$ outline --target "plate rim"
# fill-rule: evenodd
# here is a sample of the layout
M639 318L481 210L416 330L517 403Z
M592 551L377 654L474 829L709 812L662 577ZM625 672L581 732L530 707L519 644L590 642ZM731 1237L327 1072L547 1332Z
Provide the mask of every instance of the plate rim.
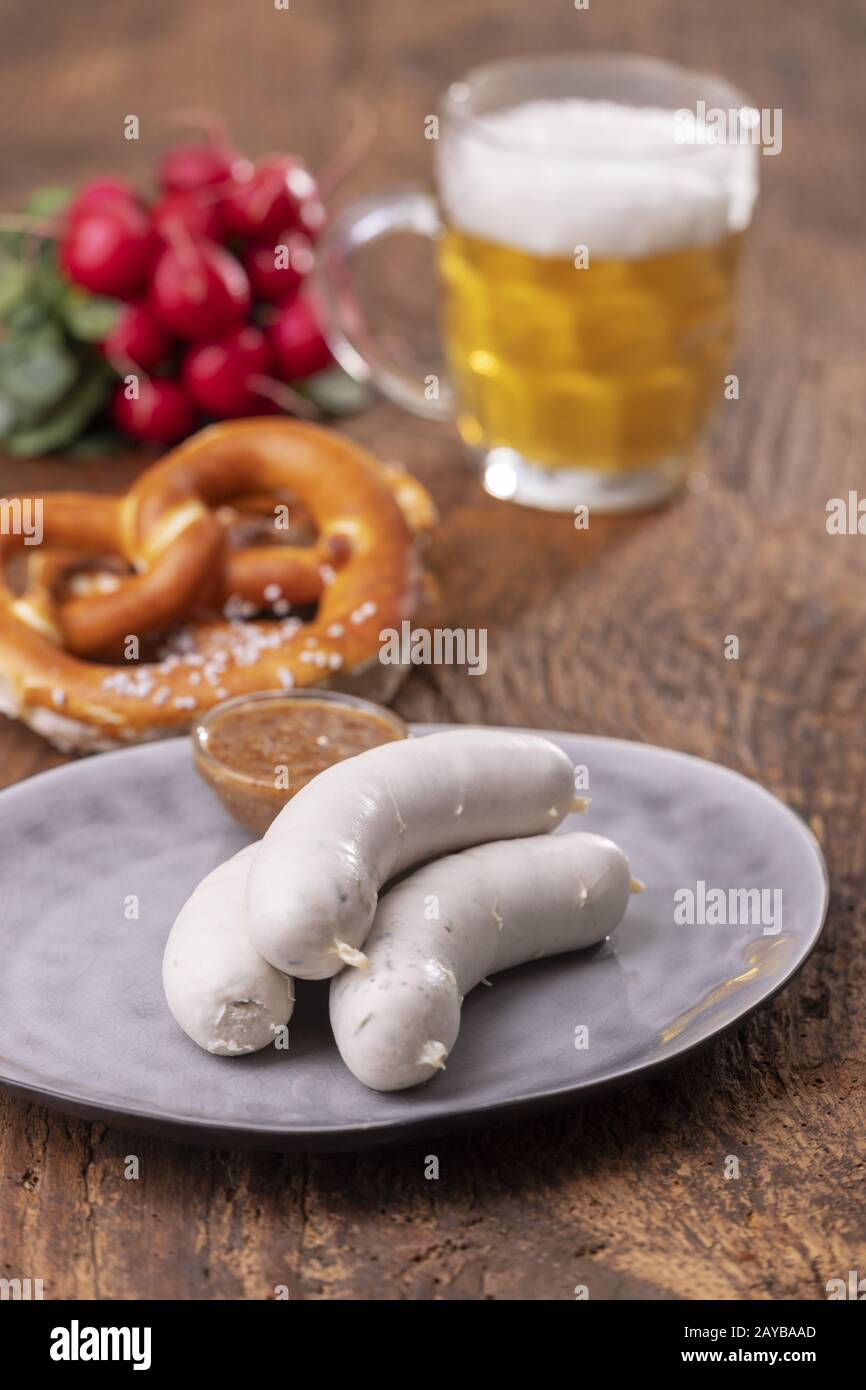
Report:
M718 1038L771 1002L806 964L823 933L830 907L830 877L822 847L805 819L761 783L724 764L680 750L645 742L570 730L539 729L522 726L422 721L408 723L411 738L458 727L534 734L551 739L576 738L599 745L625 746L660 758L700 764L748 786L785 812L811 848L821 874L823 893L817 923L801 950L769 991L732 1017L694 1039L676 1042L663 1059L638 1062L591 1081L575 1082L468 1106L458 1106L436 1116L390 1118L349 1124L283 1125L225 1121L131 1105L108 1104L67 1089L54 1089L13 1079L2 1072L6 1059L0 1057L0 1089L11 1095L95 1122L129 1126L184 1142L209 1145L230 1142L240 1146L304 1151L346 1149L411 1140L426 1133L457 1129L476 1122L505 1120L596 1095L655 1075L712 1045ZM79 774L96 763L134 755L142 758L157 749L190 747L189 736L176 736L95 754L44 770L0 790L0 807L45 779Z

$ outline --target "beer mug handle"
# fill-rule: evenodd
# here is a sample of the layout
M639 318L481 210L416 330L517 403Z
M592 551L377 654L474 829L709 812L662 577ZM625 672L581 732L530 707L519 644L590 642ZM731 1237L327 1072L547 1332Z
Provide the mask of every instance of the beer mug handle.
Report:
M455 398L452 384L438 371L425 377L407 370L387 355L369 325L354 284L352 262L356 252L387 235L409 231L436 240L444 231L435 199L422 188L406 187L357 201L340 212L316 248L315 299L322 321L322 325L335 359L354 380L375 386L388 400L417 415L434 419L451 419L455 412Z

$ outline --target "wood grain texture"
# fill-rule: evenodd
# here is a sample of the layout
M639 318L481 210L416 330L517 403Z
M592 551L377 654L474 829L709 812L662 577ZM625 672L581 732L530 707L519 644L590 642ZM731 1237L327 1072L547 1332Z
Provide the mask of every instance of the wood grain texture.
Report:
M569 1299L579 1283L595 1298L823 1298L826 1279L866 1268L866 1045L866 850L862 791L866 769L866 541L826 535L825 502L863 484L866 305L863 26L857 1L594 0L586 12L563 0L291 0L290 11L212 0L16 4L1 0L0 97L7 205L34 183L114 168L142 176L168 135L167 112L183 105L221 108L250 150L297 145L318 165L339 140L352 93L381 110L380 134L350 193L427 175L423 120L447 80L490 56L569 48L628 48L723 72L762 106L783 108L784 153L763 161L764 191L744 281L739 400L722 407L699 487L670 509L575 531L568 520L526 513L484 497L465 469L452 432L377 407L347 428L384 457L402 457L438 497L444 520L432 554L452 620L489 628L489 673L479 680L447 667L414 674L397 702L405 717L566 727L656 742L715 759L755 777L805 816L826 849L834 888L824 939L796 982L735 1033L665 1077L545 1120L357 1157L296 1158L202 1151L134 1138L0 1099L0 1275L44 1278L47 1298L269 1298L281 1283L296 1297L315 1299ZM0 463L0 494L34 484L123 488L137 463L51 463ZM11 782L62 760L35 737L7 724L0 731L1 781ZM122 141L121 119L133 111L143 122L139 146ZM723 661L723 639L738 634L742 659ZM440 1180L424 1180L425 1154L439 1155ZM124 1179L124 1157L139 1155L141 1179ZM724 1180L725 1156L740 1158L740 1181Z

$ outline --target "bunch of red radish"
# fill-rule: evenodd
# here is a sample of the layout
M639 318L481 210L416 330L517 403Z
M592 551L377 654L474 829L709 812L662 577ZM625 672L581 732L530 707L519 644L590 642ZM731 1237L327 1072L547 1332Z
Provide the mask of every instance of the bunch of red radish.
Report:
M192 432L202 416L219 419L274 412L285 404L285 385L313 376L332 362L304 282L313 262L313 244L325 223L325 210L314 178L301 160L292 156L269 156L254 164L230 149L225 141L213 139L201 144L176 147L161 160L158 170L159 199L150 207L124 179L102 178L83 185L67 208L59 249L60 267L73 282L96 294L125 302L100 351L123 379L115 389L110 409L116 426L134 439L171 443Z

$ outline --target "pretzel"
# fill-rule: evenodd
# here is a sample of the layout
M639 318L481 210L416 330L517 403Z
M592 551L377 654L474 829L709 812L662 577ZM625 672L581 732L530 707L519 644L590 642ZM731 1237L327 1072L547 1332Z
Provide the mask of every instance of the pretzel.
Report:
M143 476L125 499L62 494L51 497L46 542L78 538L79 550L39 550L29 556L32 583L17 604L18 615L77 656L108 652L129 633L158 632L188 614L195 601L209 598L219 610L229 601L239 611L309 604L320 599L331 570L343 566L353 550L348 536L322 533L312 545L250 545L224 554L225 516L212 517L190 493L186 479L179 487L173 477L175 454ZM414 533L431 528L435 514L428 494L417 481L394 465L379 465ZM103 554L112 550L140 573L133 577L104 570L68 589L62 603L54 603L53 595L67 572L81 570L88 554ZM269 496L238 499L238 504L270 516L273 531L274 499ZM143 495L157 509L150 527L139 503Z
M0 708L70 750L106 748L183 731L200 713L222 699L262 689L333 684L387 697L402 672L378 663L378 632L416 613L424 591L409 514L416 529L433 524L432 504L423 488L405 473L391 474L363 449L319 426L282 420L256 419L211 426L146 470L123 498L52 494L44 498L42 547L28 547L32 585L17 596L8 583L6 561L24 538L0 534ZM313 545L249 545L231 551L220 512L233 501L291 495L318 527ZM136 636L142 641L178 622L155 661L111 665L80 659ZM77 586L57 579L90 557L116 556L134 572L115 574L109 582ZM281 616L269 621L244 621L230 614L268 606ZM306 624L288 608L317 601L315 619ZM227 605L230 617L210 617Z

